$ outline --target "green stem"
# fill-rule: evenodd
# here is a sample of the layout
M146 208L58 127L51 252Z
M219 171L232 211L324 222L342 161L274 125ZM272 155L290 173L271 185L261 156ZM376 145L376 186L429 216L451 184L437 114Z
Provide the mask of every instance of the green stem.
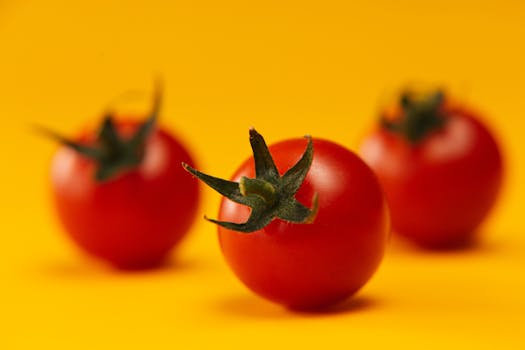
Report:
M399 102L402 109L402 114L397 120L390 120L383 117L381 120L381 124L384 129L392 133L400 135L411 144L416 144L423 140L429 134L443 127L446 122L446 117L442 111L444 100L444 94L440 90L434 93L418 99L414 97L414 94L410 92L404 92L401 96Z
M107 113L99 129L97 139L95 144L90 146L84 145L69 139L53 131L41 126L37 126L38 131L48 137L52 138L83 156L94 160L97 164L97 168L95 174L95 180L101 182L109 180L121 172L137 167L143 161L145 145L154 128L159 113L162 93L160 84L157 84L154 96L153 106L149 116L144 123L142 123L130 138L124 138L119 134L114 122L112 113Z
M205 218L212 222L229 229L245 233L253 232L263 228L276 218L293 223L304 224L313 223L318 210L318 196L314 193L312 208L308 208L295 199L295 195L306 177L312 163L314 150L311 137L307 136L308 143L305 151L300 160L281 177L264 140L254 129L250 129L250 143L252 147L255 165L256 178L242 177L239 183L221 179L200 172L183 163L184 169L232 201L250 207L252 211L247 221L243 223L234 223Z
M270 206L274 204L276 200L276 190L274 186L269 182L264 180L256 179L258 178L252 179L243 176L239 183L239 189L242 195L245 196L255 195L260 197Z

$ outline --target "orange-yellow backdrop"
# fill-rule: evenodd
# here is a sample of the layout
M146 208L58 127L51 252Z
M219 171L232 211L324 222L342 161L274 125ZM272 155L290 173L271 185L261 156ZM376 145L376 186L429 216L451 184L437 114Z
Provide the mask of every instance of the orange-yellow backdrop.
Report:
M519 0L481 1L384 1L160 1L0 1L1 230L0 349L36 349L279 348L489 348L525 348L523 337L525 322L525 225L523 221L524 176L525 46L525 3ZM148 96L155 76L162 75L167 89L161 122L182 137L200 160L201 168L225 177L249 154L247 130L253 124L271 141L306 134L331 138L353 149L373 123L380 101L406 82L428 82L449 87L456 95L486 113L485 119L499 136L505 150L508 169L505 189L496 210L481 230L482 242L475 248L458 252L426 253L394 242L374 279L340 312L325 314L295 314L251 295L229 272L220 255L213 226L199 219L170 266L157 271L119 274L82 256L68 241L54 218L49 201L47 174L49 160L56 146L31 132L31 123L41 123L69 134L100 115L105 106L122 92L135 89ZM219 197L206 190L201 212L215 215ZM121 109L146 110L147 99L136 101L116 99Z

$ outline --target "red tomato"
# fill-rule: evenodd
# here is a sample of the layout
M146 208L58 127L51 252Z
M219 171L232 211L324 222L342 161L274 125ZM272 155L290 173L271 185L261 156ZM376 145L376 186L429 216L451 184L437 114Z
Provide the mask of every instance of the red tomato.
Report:
M498 146L494 138L480 120L479 116L471 110L438 100L434 105L425 109L425 102L429 106L427 101L412 101L413 106L423 112L420 116L423 123L416 127L416 140L409 141L403 132L394 132L386 127L380 127L365 139L361 147L361 155L377 174L385 191L391 211L393 231L425 247L432 248L446 248L462 246L473 241L475 230L493 206L499 190L502 178L502 160ZM400 108L390 119L396 121L406 121L408 112ZM428 130L420 130L429 113L433 114L434 121L439 121L434 125L426 124Z
M61 147L54 157L51 167L51 178L54 200L59 217L69 235L85 252L109 262L117 267L125 269L148 268L162 263L172 249L186 234L195 216L198 203L198 184L188 178L180 166L181 161L193 163L188 152L181 143L163 129L153 129L145 141L140 162L134 166L122 168L102 182L94 178L100 164L67 146ZM129 137L139 128L140 124L132 121L117 121L115 129L121 138ZM90 132L78 139L78 144L91 146L95 144L96 136L94 132Z
M249 233L243 233L220 226L218 228L219 241L224 256L232 270L247 287L264 298L296 309L307 309L328 306L342 301L358 291L371 277L378 267L382 259L389 232L389 217L383 194L377 179L369 167L353 153L341 146L327 140L315 139L313 162L295 197L303 205L312 206L312 199L317 193L318 201L318 211L313 223L291 223L277 217L263 228ZM307 147L307 139L288 140L272 145L269 149L279 173L283 174L296 164ZM251 212L250 208L224 198L220 207L219 220L239 223L246 222ZM253 157L243 163L233 176L233 181L239 181L242 177L255 178Z

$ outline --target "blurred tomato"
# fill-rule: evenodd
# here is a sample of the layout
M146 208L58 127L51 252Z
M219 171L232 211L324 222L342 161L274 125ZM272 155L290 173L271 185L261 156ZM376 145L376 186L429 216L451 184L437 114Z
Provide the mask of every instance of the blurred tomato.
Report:
M188 178L180 165L182 161L194 164L190 154L180 142L164 129L155 127L156 111L144 124L128 118L114 120L111 116L107 116L100 131L88 130L74 141L52 134L64 144L54 156L51 167L51 180L54 198L59 217L69 235L83 250L116 266L125 269L145 268L159 265L188 231L197 211L199 193L197 183Z
M442 93L420 97L408 92L401 96L399 105L388 115L384 115L380 126L362 142L360 154L377 174L386 193L391 210L393 231L423 246L434 248L449 247L467 244L473 239L475 231L494 204L502 182L502 156L494 138L476 113L465 107L455 105L445 100Z

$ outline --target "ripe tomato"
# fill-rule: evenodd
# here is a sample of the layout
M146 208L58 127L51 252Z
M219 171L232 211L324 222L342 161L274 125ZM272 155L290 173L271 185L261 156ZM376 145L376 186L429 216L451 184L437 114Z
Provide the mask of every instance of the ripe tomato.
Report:
M52 160L51 171L51 183L58 216L71 238L87 253L107 261L119 268L130 269L153 267L163 262L170 251L186 234L196 214L198 203L198 185L188 178L180 166L182 161L193 163L189 153L180 142L163 129L154 127L150 121L142 124L127 118L114 122L108 117L100 134L89 131L73 142L57 136L65 145L60 148ZM133 135L137 135L142 129L142 141L132 144Z
M383 194L377 179L369 167L353 153L341 146L327 140L315 139L312 144L315 151L311 165L303 169L305 177L296 183L295 198L298 202L313 207L301 223L277 216L261 227L254 225L251 231L239 232L235 228L244 228L243 224L228 224L250 222L258 208L250 208L224 197L220 207L218 231L220 246L227 262L239 279L254 292L270 300L293 308L306 309L328 306L344 300L361 288L371 277L378 267L382 259L389 231L389 217ZM262 178L273 184L278 194L281 188L278 182L257 166L258 159L265 159L269 168L275 160L275 178L284 179L301 157L308 143L306 139L290 139L270 146L267 158L253 142L258 136L266 149L264 141L253 129L250 134L256 160L252 157L243 163L235 173L230 184L240 181L241 195L266 197L264 193L257 193L257 187L251 191L242 190L247 178ZM220 187L192 168L188 170L215 188ZM269 206L285 206L287 199L277 196L277 200Z
M393 231L420 245L431 248L442 248L462 246L471 242L476 229L488 213L496 199L502 179L502 159L497 143L489 131L482 123L478 115L465 107L458 106L444 100L444 96L439 93L419 99L409 92L402 96L401 106L392 115L384 117L383 124L363 141L360 152L363 158L377 174L384 188L391 210Z

